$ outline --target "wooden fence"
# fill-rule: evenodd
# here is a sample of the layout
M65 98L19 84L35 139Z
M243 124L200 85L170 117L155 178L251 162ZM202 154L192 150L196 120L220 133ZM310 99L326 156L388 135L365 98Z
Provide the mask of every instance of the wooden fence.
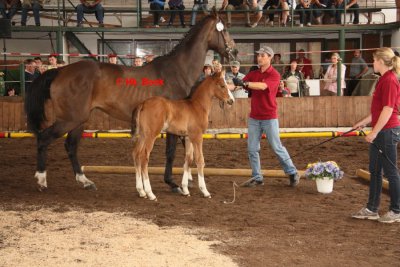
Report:
M293 98L278 98L280 128L286 128L328 127L350 127L358 120L369 114L371 100L371 96L358 96L354 97L315 97ZM250 99L236 99L234 106L226 106L221 110L218 101L214 101L209 120L209 128L219 129L224 128L245 128L250 107ZM21 131L26 130L26 120L23 105L23 99L20 97L0 97L0 131ZM111 117L99 110L94 110L89 120L86 124L85 129L92 130L113 130L130 129L129 123L117 120ZM50 121L54 118L50 107L48 112Z

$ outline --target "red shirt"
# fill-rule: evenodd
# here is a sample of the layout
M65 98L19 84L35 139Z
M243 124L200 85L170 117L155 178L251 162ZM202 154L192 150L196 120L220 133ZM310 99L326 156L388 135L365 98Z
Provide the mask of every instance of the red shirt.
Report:
M259 69L253 71L247 74L243 79L243 81L254 82L264 82L269 87L265 90L251 90L251 107L250 118L261 120L277 119L278 117L276 96L278 89L280 81L280 75L271 65L267 70L263 72Z
M373 128L377 122L382 111L383 107L387 106L393 108L393 112L391 116L386 124L383 129L395 128L394 127L400 126L400 122L398 118L398 109L400 102L400 85L396 75L393 71L387 71L379 80L374 91L371 106L371 110L372 120L371 124Z

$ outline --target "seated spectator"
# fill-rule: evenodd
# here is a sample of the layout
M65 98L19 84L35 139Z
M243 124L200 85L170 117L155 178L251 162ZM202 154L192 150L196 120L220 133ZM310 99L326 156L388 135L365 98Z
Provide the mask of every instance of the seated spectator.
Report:
M134 67L142 67L143 65L143 59L140 57L135 57L134 62Z
M5 19L9 19L11 20L21 6L21 4L20 0L0 0L0 12L3 18Z
M230 71L226 73L225 77L228 85L229 90L233 91L232 93L235 98L245 98L249 97L247 92L243 87L234 85L233 80L234 79L242 80L245 76L246 75L240 72L239 73L240 67L240 63L237 61L232 61L230 67Z
M28 10L32 10L33 12L35 23L36 26L40 26L40 9L44 8L43 7L43 0L23 0L22 7L21 22L21 26L26 26L27 16Z
M202 9L205 15L207 15L209 14L207 4L208 4L208 0L194 0L194 4L192 9L191 20L190 26L194 26L196 22L196 17L198 9Z
M271 61L271 65L278 71L280 75L283 75L285 66L283 61L281 61L281 54L277 53L278 54L274 54L274 56L272 60Z
M296 59L298 64L303 66L302 70L301 70L304 75L305 79L313 79L314 75L313 74L312 61L309 59L305 57L305 53L304 49L300 49L298 52L298 58Z
M281 22L283 27L286 27L287 20L289 15L290 6L288 1L286 0L267 0L266 4L264 5L263 10L269 10L268 15L268 21L270 26L274 26L274 10L278 9L282 9L282 15Z
M298 64L296 59L292 59L290 63L290 67L288 71L287 71L283 74L282 79L285 80L287 88L290 90L291 96L295 97L299 97L301 89L300 85L304 83L304 77L302 73L298 70Z
M108 63L113 64L117 64L117 55L113 54L109 54L108 57Z
M54 55L49 55L48 60L47 70L48 69L54 69L58 67L57 64L57 57Z
M349 74L349 79L347 82L347 90L345 91L345 95L347 96L351 96L353 92L363 75L365 75L368 71L369 70L368 66L365 61L361 56L361 51L357 48L354 52L350 67Z
M299 13L300 19L300 25L298 26L302 27L304 26L304 22L307 26L311 26L311 5L312 1L310 0L299 0L299 2L296 7L296 9Z
M276 97L291 97L291 93L290 91L288 87L287 89L286 82L282 80L281 80L279 85Z
M76 6L77 14L77 27L81 27L82 26L82 22L84 18L84 13L95 13L95 17L99 23L99 27L104 27L103 19L104 17L104 9L101 4L101 0L80 0L81 4L80 4Z
M168 4L170 8L171 11L168 26L172 26L176 13L178 13L180 20L181 25L184 29L186 26L184 20L184 13L185 7L183 3L183 0L169 0Z
M317 22L317 24L322 24L322 15L327 15L331 18L335 17L335 9L334 2L332 2L336 0L314 0L312 6L312 14L315 19Z
M341 70L341 90L340 95L344 96L343 95L343 92L346 87L345 81L344 79L345 77L346 67L345 65L341 63L341 59L338 53L333 53L331 57L331 62L333 63L329 66L327 71L324 77L324 80L325 84L322 91L321 90L321 95L328 96L336 96L337 94L337 88L338 68L340 64Z
M261 0L247 0L247 5L249 6L249 10L254 12L255 16L256 15L254 23L250 24L250 27L254 28L257 27L258 23L260 20L262 16L262 11Z
M232 23L231 18L231 12L235 10L240 10L244 12L245 12L246 20L246 26L249 27L251 26L250 22L249 5L246 4L245 0L223 0L221 10L226 10L227 16L227 26L228 28L231 27Z
M198 82L203 81L206 77L211 76L214 71L213 66L209 64L205 64L203 68L202 74L200 76Z
M16 91L14 87L9 87L6 92L6 96L17 96L17 95Z
M161 11L165 10L164 9L165 0L149 0L150 6L150 10L152 11L153 15L153 27L159 28L159 22L161 19L161 22L166 21L159 15L161 15Z
M346 10L346 14L347 13L351 11L355 14L354 15L353 24L359 24L359 5L357 4L357 0L335 0L335 5L336 9L335 20L336 24L342 24L341 18L344 13L344 10Z

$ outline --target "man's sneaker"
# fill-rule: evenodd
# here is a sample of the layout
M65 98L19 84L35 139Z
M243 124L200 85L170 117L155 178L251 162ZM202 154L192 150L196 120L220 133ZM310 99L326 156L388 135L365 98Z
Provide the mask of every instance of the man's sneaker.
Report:
M164 23L166 21L164 17L161 16L159 19L160 24L161 23Z
M256 23L254 23L249 26L252 28L258 27L256 26L259 24Z
M253 187L260 186L264 185L264 183L261 179L261 181L255 179L255 178L251 178L245 182L240 185L243 187Z
M307 25L308 27L312 25L311 24L309 21L306 25Z
M400 213L395 213L392 211L390 211L378 219L379 222L386 223L400 222Z
M377 212L373 212L368 209L369 208L365 208L367 207L363 208L356 213L352 215L352 218L358 219L362 219L377 220L379 219L379 214Z
M303 27L304 26L301 22L299 25L299 27Z
M294 173L296 174L289 175L290 182L290 186L294 187L298 185L300 180L300 175L299 177L298 173Z

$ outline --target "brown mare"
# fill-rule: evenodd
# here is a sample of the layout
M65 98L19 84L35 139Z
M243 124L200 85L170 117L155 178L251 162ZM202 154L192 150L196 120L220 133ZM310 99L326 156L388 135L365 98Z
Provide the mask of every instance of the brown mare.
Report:
M148 99L135 110L132 119L132 133L134 136L135 144L133 152L133 158L136 171L136 187L139 193L140 197L147 197L151 200L156 200L156 196L152 193L148 172L148 168L149 156L153 148L154 143L158 134L162 131L186 137L186 151L182 184L183 195L189 195L188 186L188 182L190 174L190 165L193 159L193 151L198 172L198 184L201 191L205 197L211 197L205 185L203 169L205 164L203 155L202 146L203 140L202 135L208 127L208 118L211 106L213 96L225 103L232 105L234 101L233 96L227 86L225 79L225 72L223 71L206 78L197 88L190 99L184 100L171 100L158 96Z
M77 181L83 184L85 189L95 188L94 183L88 179L83 172L77 156L77 150L85 122L87 121L92 110L97 108L120 120L131 122L132 113L138 105L146 99L157 95L175 99L185 99L190 93L191 89L199 77L205 61L207 50L213 50L228 58L232 56L234 43L225 29L222 20L214 10L211 15L206 17L192 28L180 42L168 55L157 58L149 64L139 68L133 68L110 64L90 61L82 61L57 69L47 71L35 80L26 92L25 107L27 113L28 127L37 135L37 170L34 176L38 179L39 189L47 189L46 168L46 158L48 145L56 139L68 133L65 146L69 158ZM172 179L171 175L177 136L167 138L167 162L165 180L172 188L179 188ZM45 105L51 101L55 115L55 122L50 126L45 115ZM149 80L158 82L149 85Z

